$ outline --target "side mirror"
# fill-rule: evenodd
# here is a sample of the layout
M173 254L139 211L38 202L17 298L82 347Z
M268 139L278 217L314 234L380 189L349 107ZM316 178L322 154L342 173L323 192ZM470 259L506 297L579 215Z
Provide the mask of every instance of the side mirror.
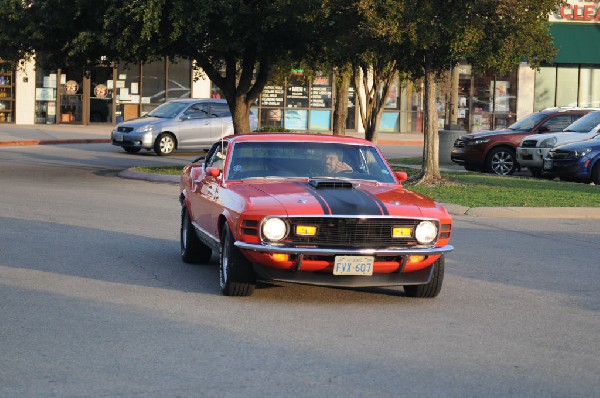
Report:
M186 121L192 119L191 114L185 114L180 117L180 121Z
M221 170L219 168L213 167L208 167L206 170L207 175L211 176L215 178L216 178L221 174Z
M396 179L397 179L400 184L408 179L408 176L406 172L400 171L396 171L398 172L395 172Z

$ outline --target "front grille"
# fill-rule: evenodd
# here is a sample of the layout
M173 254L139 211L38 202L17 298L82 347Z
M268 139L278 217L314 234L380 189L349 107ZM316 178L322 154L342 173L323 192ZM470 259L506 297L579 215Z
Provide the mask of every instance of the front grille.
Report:
M300 245L309 245L333 247L372 248L384 248L392 246L413 246L418 244L414 236L414 229L421 220L383 218L367 219L312 217L289 218L291 234L285 244ZM299 236L295 234L296 225L311 226L317 226L317 236ZM413 228L413 236L400 238L392 238L392 229L395 227Z
M117 129L118 133L119 132L127 133L133 131L133 128L131 127L127 127L119 126Z
M522 147L536 147L537 141L538 140L526 140L522 142Z
M556 160L568 159L572 159L573 158L571 154L571 152L549 152L548 155L548 157Z

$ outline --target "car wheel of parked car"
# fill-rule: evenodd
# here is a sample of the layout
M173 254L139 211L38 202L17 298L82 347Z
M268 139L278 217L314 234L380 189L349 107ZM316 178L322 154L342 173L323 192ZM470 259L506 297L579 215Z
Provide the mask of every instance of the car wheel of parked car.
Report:
M136 153L140 152L141 148L134 147L130 146L124 146L123 148L125 152L130 153Z
M163 133L158 136L154 144L154 150L156 154L160 156L167 155L171 154L175 148L175 139L171 134L167 134Z
M499 147L491 150L487 157L487 168L488 172L493 173L500 175L509 175L513 174L517 167L516 156L514 151L508 148L503 147Z
M600 185L600 162L597 162L593 169L591 174L591 178L592 182L594 182L595 185Z
M406 295L410 297L423 298L431 298L436 297L439 293L441 289L443 281L444 275L444 257L442 256L433 264L434 270L433 268L432 278L430 282L426 284L422 285L408 285L404 286L404 290Z
M206 263L210 260L212 253L211 248L202 243L196 234L193 226L191 222L187 208L183 206L181 213L180 243L181 251L181 257L184 262L189 263Z
M251 264L234 244L234 238L226 221L223 227L221 237L220 270L220 285L223 296L250 296L254 291L256 280L256 276Z

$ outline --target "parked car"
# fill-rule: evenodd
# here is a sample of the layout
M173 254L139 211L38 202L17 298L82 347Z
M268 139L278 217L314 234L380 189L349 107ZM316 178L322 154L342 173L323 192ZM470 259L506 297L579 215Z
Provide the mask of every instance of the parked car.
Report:
M597 135L600 127L600 110L591 112L578 120L568 127L562 133L551 133L535 135L530 135L523 138L517 150L517 158L520 164L529 168L529 169L535 177L541 175L544 159L553 146L589 139Z
M320 285L357 287L402 285L407 295L414 297L436 297L441 289L444 272L444 254L454 249L449 243L452 229L452 218L442 206L431 199L403 188L400 183L408 178L405 172L393 172L378 148L368 141L350 137L302 134L269 133L230 136L214 144L207 154L203 164L193 163L184 167L180 183L181 223L181 256L184 262L207 262L213 253L220 253L220 288L224 295L243 296L252 294L257 279Z
M543 168L544 172L552 176L558 176L565 179L572 180L578 180L586 182L593 182L597 185L600 185L600 133L595 138L577 142L557 146L551 149L544 159Z
M168 155L176 149L207 149L216 141L223 137L233 133L233 124L231 114L226 100L216 99L179 99L170 101L159 106L146 115L139 118L131 119L118 124L112 132L111 137L112 144L121 147L128 153L138 153L141 149L154 150L157 155ZM258 126L257 118L251 111L250 118L250 126L252 131L256 130Z
M584 115L591 111L590 109L564 108L552 108L529 115L505 129L464 135L457 139L451 152L451 161L464 166L466 170L473 171L481 170L501 175L511 175L519 168L515 153L516 148L526 135L553 132L559 132Z

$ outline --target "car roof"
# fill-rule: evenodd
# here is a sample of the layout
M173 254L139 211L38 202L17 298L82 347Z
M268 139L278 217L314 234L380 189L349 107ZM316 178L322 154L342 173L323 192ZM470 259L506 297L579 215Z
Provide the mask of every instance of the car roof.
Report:
M600 108L594 108L574 107L555 107L551 108L547 108L539 112L542 113L546 114L563 113L586 113L594 111L599 111L600 109Z
M348 144L375 145L371 142L361 138L337 135L321 134L299 133L250 133L247 134L232 135L225 138L229 140L233 143L242 142L271 141L279 141L284 142L298 141L307 142L305 141Z
M204 102L217 103L222 103L226 104L228 102L224 99L200 98L185 98L183 99L171 99L166 102L170 102L189 103L200 103Z

